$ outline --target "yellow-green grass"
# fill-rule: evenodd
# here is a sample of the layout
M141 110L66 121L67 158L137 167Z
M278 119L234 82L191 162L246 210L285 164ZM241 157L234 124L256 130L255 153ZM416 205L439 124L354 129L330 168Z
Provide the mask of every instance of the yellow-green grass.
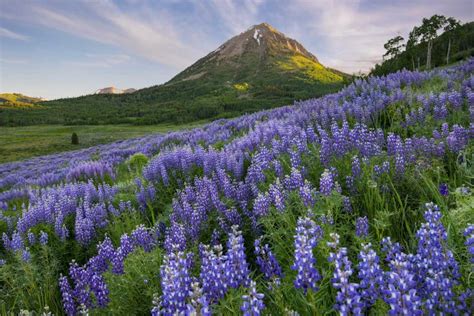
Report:
M249 84L245 82L241 83L237 83L233 85L235 89L241 92L244 92L248 90L249 88Z
M34 104L43 100L39 99L41 98L37 98L31 97L16 93L0 93L0 108L18 108L39 107L39 105Z
M166 124L137 126L131 125L91 125L73 126L51 125L40 125L21 127L0 127L0 163L15 161L43 155L84 148L100 144L108 143L119 140L143 136L152 133L164 133L203 125L207 121L199 121L190 124L182 125ZM79 145L71 145L71 136L73 132L77 133L79 138Z
M278 61L278 65L282 70L291 71L301 71L310 79L318 81L324 83L333 83L342 82L344 78L340 75L329 70L319 63L306 57L302 55L294 55L288 59L284 61Z

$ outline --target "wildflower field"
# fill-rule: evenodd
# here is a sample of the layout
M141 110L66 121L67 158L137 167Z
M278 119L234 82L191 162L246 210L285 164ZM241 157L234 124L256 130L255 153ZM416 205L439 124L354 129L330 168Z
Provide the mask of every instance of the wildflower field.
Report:
M15 315L19 313L85 315L377 315L470 315L474 306L474 58L452 67L425 72L402 71L385 76L356 81L338 93L228 120L219 120L199 128L162 135L156 135L0 165L0 313Z

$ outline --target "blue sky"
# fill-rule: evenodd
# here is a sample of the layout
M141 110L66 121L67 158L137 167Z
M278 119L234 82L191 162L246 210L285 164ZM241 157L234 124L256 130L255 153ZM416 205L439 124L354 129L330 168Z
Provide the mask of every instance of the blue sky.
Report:
M20 92L28 95L45 97L49 99L88 94L100 88L112 85L121 88L141 88L163 83L204 55L215 49L226 40L253 25L266 22L287 35L299 41L325 65L351 73L369 70L384 52L383 45L389 37L399 34L404 36L423 18L436 13L454 17L464 22L474 20L474 4L473 0L369 1L341 0L337 1L301 0L284 1L256 0L205 0L188 1L166 0L149 1L133 0L112 1L50 0L0 0L0 92Z

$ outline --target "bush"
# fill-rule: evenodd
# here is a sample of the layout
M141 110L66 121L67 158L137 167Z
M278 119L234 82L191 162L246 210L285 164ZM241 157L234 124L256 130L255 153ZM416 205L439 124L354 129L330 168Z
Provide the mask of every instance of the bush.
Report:
M74 132L73 134L72 132L71 142L73 145L77 145L79 144L79 140L78 135Z

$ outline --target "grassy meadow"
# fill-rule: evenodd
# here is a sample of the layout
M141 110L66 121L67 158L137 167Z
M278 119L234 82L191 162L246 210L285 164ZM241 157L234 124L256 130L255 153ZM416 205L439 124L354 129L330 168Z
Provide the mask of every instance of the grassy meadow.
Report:
M124 124L118 125L91 125L73 126L51 125L41 125L14 127L0 127L0 163L4 163L33 157L89 147L96 145L103 144L125 139L143 136L152 133L164 133L188 128L197 127L207 121L198 121L192 123L179 125L173 124L143 125L145 126L128 125ZM79 138L79 145L75 145L71 144L71 136L73 132L77 133Z

